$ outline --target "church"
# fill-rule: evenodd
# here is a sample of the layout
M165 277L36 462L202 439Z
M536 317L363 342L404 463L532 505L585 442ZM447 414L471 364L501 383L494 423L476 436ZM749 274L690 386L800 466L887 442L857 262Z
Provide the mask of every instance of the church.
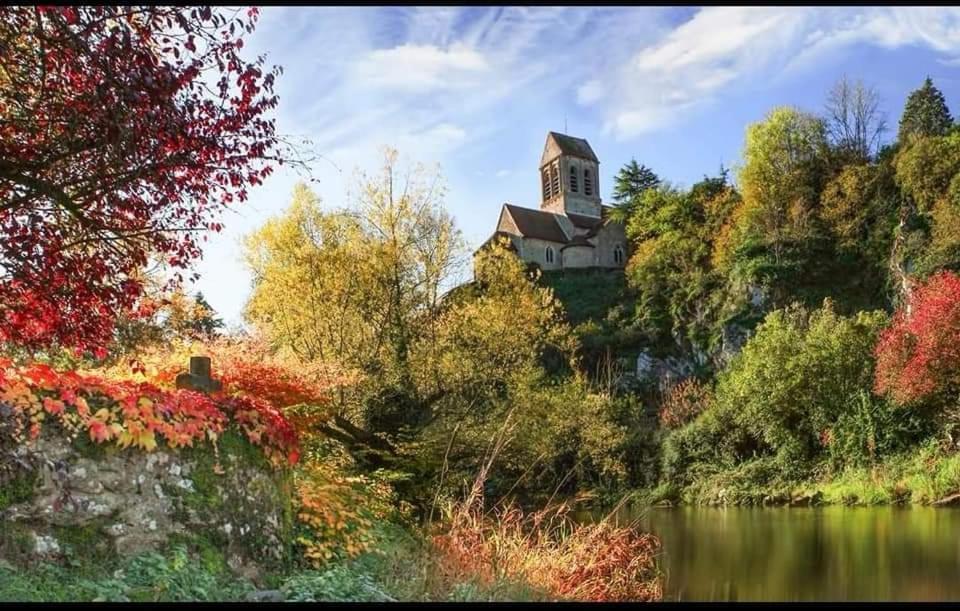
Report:
M598 268L603 269L623 269L628 255L624 226L608 218L611 207L601 204L598 167L599 161L587 140L549 131L540 163L541 200L539 209L526 208L508 203L503 204L494 234L478 248L478 252L499 238L507 238L510 247L522 260L546 270Z

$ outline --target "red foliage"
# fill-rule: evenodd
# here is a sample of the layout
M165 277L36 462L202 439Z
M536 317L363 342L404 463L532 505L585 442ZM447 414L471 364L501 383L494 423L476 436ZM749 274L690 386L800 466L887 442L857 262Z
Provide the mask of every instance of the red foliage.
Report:
M897 403L904 404L931 399L939 395L960 390L960 277L944 270L914 289L908 309L901 309L896 313L890 326L880 335L875 351L877 360L875 380L875 389L878 394L889 394Z
M672 388L660 407L658 413L659 420L662 426L669 429L678 428L690 422L706 409L710 399L709 394L709 389L696 380L691 378L681 382Z
M134 308L144 289L137 275L150 258L183 270L200 254L199 231L222 229L216 218L222 208L247 198L247 189L268 177L278 144L273 120L263 116L278 103L272 88L278 69L265 70L262 57L251 63L241 60L242 34L252 32L257 15L255 7L231 14L210 7L0 6L0 340L36 347L58 344L101 352L112 332L115 317Z
M74 372L58 372L46 365L37 364L15 368L9 360L0 359L0 403L13 409L11 421L21 427L20 432L34 438L39 435L43 421L54 420L69 434L86 433L93 442L101 443L113 441L122 447L134 445L150 452L158 445L158 438L172 448L191 445L202 440L214 441L233 422L275 462L296 463L299 457L298 438L291 424L267 401L249 397L209 397L201 393L185 390L164 390L148 383L110 380Z

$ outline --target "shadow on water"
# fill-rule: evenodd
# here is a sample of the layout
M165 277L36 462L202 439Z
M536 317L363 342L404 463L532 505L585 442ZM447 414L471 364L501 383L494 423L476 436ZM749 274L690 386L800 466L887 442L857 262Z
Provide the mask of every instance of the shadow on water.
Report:
M652 508L634 514L622 509L617 519L637 520L641 529L658 534L664 546L659 563L665 575L664 594L668 600L839 601L870 601L893 600L926 601L960 600L960 510L913 507L850 508L833 506L814 508Z

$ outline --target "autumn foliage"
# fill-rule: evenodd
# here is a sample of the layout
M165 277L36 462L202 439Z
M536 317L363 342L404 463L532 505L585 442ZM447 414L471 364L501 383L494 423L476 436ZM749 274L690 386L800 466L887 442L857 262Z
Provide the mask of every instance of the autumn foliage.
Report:
M688 423L705 410L709 402L709 389L697 380L691 378L681 382L670 390L660 407L658 413L659 420L662 426L671 429L678 428Z
M231 425L235 425L276 464L295 464L299 458L299 446L296 432L282 414L267 401L256 397L220 395L210 396L187 390L165 390L149 383L107 379L73 372L59 372L44 364L16 367L8 360L0 360L0 406L13 411L3 415L16 425L14 436L24 441L40 435L42 427L56 424L70 436L84 435L96 443L113 443L123 448L133 446L152 452L161 442L172 448L191 446L206 441L215 443L220 435Z
M960 385L960 277L950 271L942 271L914 289L908 307L898 311L889 327L881 334L876 347L877 364L876 368L875 389L878 394L887 394L898 403L905 404L931 399L949 393L956 393Z
M655 601L662 597L662 588L655 561L660 544L656 537L627 526L617 526L606 520L588 524L577 524L569 516L569 506L563 505L526 514L515 506L484 512L482 502L467 502L453 508L451 521L431 540L440 575L452 584L477 579L487 585L500 578L519 579L557 600L602 601Z
M280 146L267 112L278 104L272 89L278 69L266 70L262 57L250 63L242 59L243 34L252 32L258 14L255 8L232 12L208 7L96 6L9 6L0 8L0 340L28 347L69 346L101 353L111 337L116 317L133 309L143 292L142 269L150 262L185 270L200 254L202 231L219 231L218 212L247 198L247 190L269 176Z

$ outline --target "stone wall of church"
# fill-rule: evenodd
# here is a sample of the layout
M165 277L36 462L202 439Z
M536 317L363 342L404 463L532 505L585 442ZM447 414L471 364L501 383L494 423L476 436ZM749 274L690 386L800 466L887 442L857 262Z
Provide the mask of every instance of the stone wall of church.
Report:
M592 267L596 265L596 248L585 246L571 246L563 249L563 265L564 269L584 268Z
M563 244L532 238L523 237L521 241L521 247L520 256L523 261L536 263L541 269L549 270L562 269L560 248ZM549 263L546 259L546 249L549 247L553 249L553 262Z
M622 225L614 223L608 223L600 230L594 240L597 247L597 265L601 267L612 268L622 268L629 255L627 241L624 228ZM614 253L617 245L620 245L624 251L624 258L622 263L615 262Z

